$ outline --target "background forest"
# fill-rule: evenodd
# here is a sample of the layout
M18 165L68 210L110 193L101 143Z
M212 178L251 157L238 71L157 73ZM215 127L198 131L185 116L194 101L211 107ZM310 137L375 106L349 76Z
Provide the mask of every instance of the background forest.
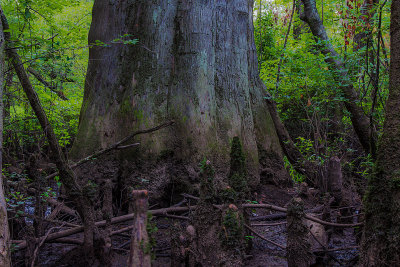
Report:
M322 40L314 35L308 23L301 19L304 9L302 1L273 0L255 0L253 9L254 37L257 54L259 74L269 93L265 100L275 102L280 117L302 157L295 162L290 156L284 154L283 163L290 181L285 181L293 194L300 194L306 188L319 188L321 194L306 203L325 203L324 194L328 187L327 183L311 179L302 166L313 166L316 176L326 176L330 161L334 156L340 160L340 167L343 177L344 198L349 197L348 206L355 206L346 215L352 218L361 212L361 200L367 190L367 182L374 170L376 155L376 147L372 140L381 136L385 119L385 107L389 94L390 42L391 1L334 0L317 0L316 5L329 40ZM10 26L4 32L11 33L8 50L16 49L20 57L50 122L63 153L67 157L77 135L81 109L84 96L85 80L89 58L89 48L106 48L116 44L127 46L141 46L141 36L119 35L108 43L100 40L88 44L88 35L92 19L93 0L1 0L0 4ZM75 212L65 207L63 218L47 218L57 205L50 201L62 193L62 180L57 174L49 183L32 177L46 177L55 171L54 157L50 153L51 147L29 102L11 62L7 61L4 69L3 100L3 164L2 171L12 240L24 240L30 236L40 237L47 233L45 223L59 220L74 225L77 221L70 220ZM350 86L357 94L356 101L368 123L367 143L362 143L353 127L352 115L345 103L350 101L342 88ZM31 251L30 257L20 254L17 241L11 246L13 266L36 266L51 266L59 259L50 252L45 255L37 255ZM359 231L351 237L357 240L352 255L337 256L350 267L358 258L358 243L361 237ZM341 62L335 65L328 61L331 55L321 52L329 41ZM282 188L283 184L278 178L268 182L274 186ZM338 219L335 223L359 223L352 219L342 221ZM204 160L200 168L203 173L207 173L207 164ZM261 203L259 199L246 198L247 202ZM254 239L255 233L246 233L246 239ZM50 202L52 209L38 202ZM49 258L49 265L45 264L44 258ZM154 255L165 255L154 250Z
M328 71L328 66L319 50L315 39L305 23L295 14L288 33L292 12L292 1L256 1L254 14L256 47L258 51L260 75L278 106L281 117L297 145L308 158L321 164L332 155L338 155L347 159L344 163L347 170L355 174L365 174L372 161L362 153L355 140L348 112L342 108L344 97L334 77L334 71ZM68 149L74 140L77 130L88 57L87 37L90 25L92 1L18 1L3 1L2 6L8 18L14 44L27 67L44 107L62 147ZM360 95L360 103L366 115L371 116L375 127L381 129L384 118L384 107L388 93L388 84L390 5L386 4L381 10L371 11L371 19L366 20L360 1L341 2L317 1L318 10L323 9L323 21L329 37L350 71L349 76ZM28 154L37 151L46 151L46 142L37 120L26 100L15 75L10 65L6 72L6 81L4 95L5 114L4 131L4 153L11 159L19 158L23 163ZM356 37L363 34L371 35L371 42L361 48ZM291 170L292 179L302 182L303 176ZM376 73L376 53L379 49L379 74ZM100 41L90 45L108 46ZM375 77L379 78L377 91L375 85ZM277 83L278 70L280 79ZM379 34L380 42L376 42Z

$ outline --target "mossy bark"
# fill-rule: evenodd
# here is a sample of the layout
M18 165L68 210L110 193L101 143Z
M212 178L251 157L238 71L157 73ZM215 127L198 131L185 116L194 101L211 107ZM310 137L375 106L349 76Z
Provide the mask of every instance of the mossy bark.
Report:
M386 114L382 137L379 143L375 170L369 181L368 188L365 198L364 206L365 210L365 226L363 230L363 235L361 259L361 266L400 266L400 155L400 46L400 1L392 1L391 14L391 56L389 90L389 96L386 107Z
M253 33L253 1L243 0L223 1L139 0L133 1L111 0L96 0L93 9L93 18L89 36L89 43L99 40L111 46L94 46L90 48L83 106L81 111L78 135L71 152L72 157L79 158L117 141L135 130L152 126L173 118L176 122L175 127L140 137L141 148L127 153L123 157L129 158L129 153L152 160L165 151L173 151L174 156L194 166L206 157L216 166L217 175L226 175L229 170L229 149L232 138L237 135L242 142L249 179L249 185L253 187L259 183L259 149L276 151L281 156L280 146L271 118L263 99L263 91L257 68L257 61ZM129 33L130 38L138 38L139 42L135 45L112 43L114 39L119 38Z

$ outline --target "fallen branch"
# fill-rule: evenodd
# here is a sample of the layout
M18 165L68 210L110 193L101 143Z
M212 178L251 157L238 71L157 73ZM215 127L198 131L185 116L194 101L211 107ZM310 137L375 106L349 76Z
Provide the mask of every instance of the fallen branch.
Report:
M357 246L350 246L348 247L334 248L322 250L313 251L316 252L333 252L337 251L346 250L358 249L361 247Z
M154 216L163 216L170 215L167 213L174 212L183 212L191 210L196 209L197 206L190 206L186 207L173 207L165 208L154 210L147 210ZM79 233L83 231L83 226L79 226L66 230L51 234L47 237L46 242L49 241L68 236ZM305 215L305 218L312 221L325 225L337 227L348 228L362 226L364 223L346 224L342 224L327 222L314 217L313 216ZM243 204L242 207L245 208L261 208L274 210L283 212L287 213L287 209L273 205L269 204ZM124 216L115 217L111 219L111 224L115 224L134 219L134 213L123 215ZM95 225L97 227L104 227L106 224L106 220L101 220L103 221L96 222ZM26 241L24 241L17 244L19 245L18 249L22 249L26 248ZM215 208L221 209L223 207L220 205L215 205L214 204Z
M278 226L287 224L287 222L285 221L283 222L278 223L266 224L251 224L251 226L261 226L259 227L264 226L270 226L268 227L273 226Z
M79 218L79 216L78 212L71 208L67 206L63 203L58 201L57 200L52 198L48 198L47 201L48 203L54 207L60 207L60 211L61 211L76 218Z
M358 227L363 225L363 223L345 224L333 223L321 220L312 216L306 214L305 217L306 219L319 223L323 225L337 227L343 228L347 228Z
M84 226L78 226L80 227L75 227L70 229L61 231L56 233L49 234L45 241L47 242L53 240L59 239L60 238L69 236L80 233L84 230ZM196 205L191 207L176 207L166 208L154 210L149 210L148 212L155 216L167 214L169 212L180 212L187 211L190 209L196 209ZM124 215L123 216L115 217L111 219L111 224L115 224L131 220L135 217L133 213L130 214ZM106 224L106 220L101 220L103 221L96 222L95 225L97 227L104 227ZM27 245L26 241L24 241L17 244L18 245L19 245L17 249L25 249Z
M32 215L25 213L21 213L23 214L18 213L19 217L24 217L32 219L41 219L46 222L57 224L62 224L66 226L73 227L78 227L79 225L63 221L46 218L42 218L38 216ZM17 214L15 213L17 212L10 211L8 212L13 213ZM9 220L13 219L14 218L9 218Z

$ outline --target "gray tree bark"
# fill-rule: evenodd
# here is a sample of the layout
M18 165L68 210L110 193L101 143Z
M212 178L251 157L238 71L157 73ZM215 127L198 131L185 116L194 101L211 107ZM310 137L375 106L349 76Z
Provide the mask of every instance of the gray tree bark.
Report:
M9 247L10 237L9 232L7 212L7 204L6 204L3 186L3 178L0 172L0 266L6 267L11 266L10 252ZM5 65L5 54L4 50L5 46L5 40L3 30L3 25L0 20L0 166L2 166L2 153L3 131L3 90L4 75Z
M213 163L219 176L226 176L229 166L229 143L234 136L239 136L245 150L249 184L253 187L259 183L259 162L263 160L262 153L276 154L281 159L281 150L271 117L263 99L263 87L258 75L256 52L253 33L253 0L214 1L209 0L199 1L189 0L149 1L96 0L93 9L93 18L88 41L93 44L97 39L111 46L96 46L90 47L88 69L78 134L71 153L72 157L79 158L115 142L131 132L172 119L176 122L173 127L140 138L140 157L151 160L166 152L172 152L174 157L192 166L196 166L205 157ZM135 45L115 44L113 40L126 34L139 39L139 43ZM139 154L136 149L124 154L125 159Z

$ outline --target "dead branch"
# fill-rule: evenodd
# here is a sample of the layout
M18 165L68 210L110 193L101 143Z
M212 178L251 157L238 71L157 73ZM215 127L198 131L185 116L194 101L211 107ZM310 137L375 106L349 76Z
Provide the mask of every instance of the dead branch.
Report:
M83 225L69 229L65 230L55 233L49 234L47 238L46 237L46 242L69 236L82 232L84 229ZM176 207L166 208L154 210L149 210L150 213L155 216L159 215L163 215L168 213L171 212L182 212L187 211L190 209L195 209L196 207L197 206L192 206L190 207ZM115 224L124 222L130 220L134 219L134 215L132 212L131 214L123 215L124 216L115 217L111 219L111 224ZM95 225L97 227L104 227L106 224L106 220L101 220L103 221L96 222ZM17 249L22 249L26 248L27 244L26 241L24 241L17 244L19 245Z
M114 231L111 232L111 235L116 235L132 230L134 226L132 225L125 227L118 230ZM130 244L130 241L129 242Z
M140 130L135 132L119 141L115 143L107 148L98 151L93 154L88 156L74 164L70 165L70 168L73 169L93 159L111 151L115 149L119 149L132 147L138 145L138 143L133 144L125 146L122 146L122 144L128 141L134 137L141 134L149 133L154 132L169 126L176 123L172 120L152 128L144 130ZM58 175L58 172L54 172L56 173L51 174L46 177L46 179L50 179L53 178Z
M287 222L285 221L283 222L278 223L266 224L251 224L251 226L261 226L259 227L263 226L267 226L270 227L274 226L278 226L287 224Z
M242 207L245 208L262 208L267 209L274 210L287 213L287 209L285 208L284 208L270 204L243 204Z
M337 227L343 228L347 228L358 227L363 225L363 223L345 224L333 223L324 221L314 217L306 214L305 217L306 219L319 223L323 225Z
M56 224L60 224L71 227L78 227L79 225L68 222L57 220L46 218L40 218L40 219L47 222ZM24 213L18 215L21 217L26 217L32 219L39 219L39 218L38 216L28 214ZM8 212L13 213L15 213L16 212L10 211Z
M308 229L310 233L314 240L316 240L319 245L323 248L324 252L327 252L327 249L325 245L321 243L319 239L314 235L310 229ZM341 265L342 265L342 262L341 262L335 257L328 253L327 254L328 256L333 259L333 260Z

